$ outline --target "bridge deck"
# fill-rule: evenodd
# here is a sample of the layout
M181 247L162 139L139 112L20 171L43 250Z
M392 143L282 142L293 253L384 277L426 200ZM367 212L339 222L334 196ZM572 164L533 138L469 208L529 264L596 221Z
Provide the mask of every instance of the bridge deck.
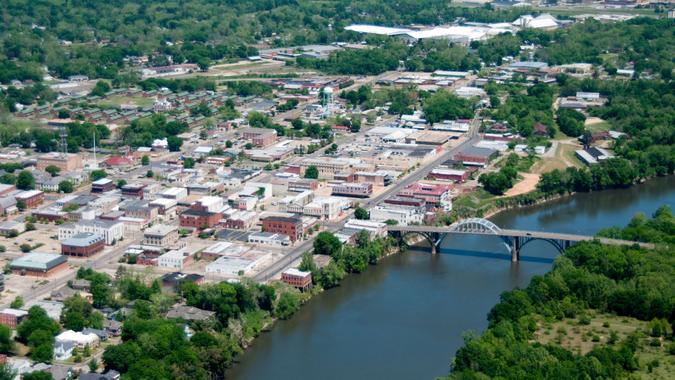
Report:
M446 227L420 226L388 226L387 230L393 232L415 232L428 233L478 235L491 236L514 237L518 237L551 240L560 240L573 242L597 240L604 244L613 245L630 245L637 244L641 247L646 248L654 248L654 244L616 239L603 238L586 235L560 233L536 231L501 229L497 232L476 230L474 231L456 231L450 230Z

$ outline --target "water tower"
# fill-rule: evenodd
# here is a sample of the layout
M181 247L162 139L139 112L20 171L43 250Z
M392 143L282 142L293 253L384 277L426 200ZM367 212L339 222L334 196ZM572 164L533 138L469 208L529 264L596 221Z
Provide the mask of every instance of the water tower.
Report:
M333 92L334 92L332 87L324 87L322 94L322 103L324 106L324 115L326 118L332 116L334 109L334 96Z

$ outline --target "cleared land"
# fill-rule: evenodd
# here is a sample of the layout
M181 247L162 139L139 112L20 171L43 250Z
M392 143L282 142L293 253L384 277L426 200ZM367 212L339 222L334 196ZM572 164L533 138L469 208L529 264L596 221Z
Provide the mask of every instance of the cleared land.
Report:
M539 174L525 173L518 173L523 178L504 194L507 197L509 197L527 193L532 191L536 189L536 186L539 181L540 176Z
M544 344L556 344L573 352L585 354L597 346L606 345L617 345L634 333L638 339L638 348L636 356L640 367L634 374L637 379L673 379L672 375L675 371L675 356L669 355L668 350L669 341L663 338L654 338L650 336L647 322L641 321L634 318L620 317L609 314L597 313L591 309L585 318L581 316L575 319L567 318L552 323L542 320L539 324L534 340Z

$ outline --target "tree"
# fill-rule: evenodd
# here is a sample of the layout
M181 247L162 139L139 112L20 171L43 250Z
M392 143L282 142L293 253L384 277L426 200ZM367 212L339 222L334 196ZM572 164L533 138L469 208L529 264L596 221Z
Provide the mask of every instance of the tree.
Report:
M338 286L341 281L346 275L344 269L334 261L331 261L329 264L321 269L320 272L319 284L325 289L327 289Z
M340 252L342 245L340 241L336 236L329 232L323 231L318 234L315 239L313 245L314 250L314 254L319 254L332 256Z
M5 354L9 353L13 350L14 346L14 342L12 338L12 332L10 328L4 325L0 325L0 353Z
M68 180L64 180L60 182L59 183L58 188L60 192L67 193L71 193L74 191L74 187L72 182Z
M318 179L319 175L319 172L316 166L310 165L305 169L304 178L313 179Z
M117 182L117 188L121 189L123 187L127 184L127 181L123 179L119 179Z
M354 215L356 219L361 220L366 220L370 219L370 215L369 215L368 211L363 208L359 207L357 207L354 212Z
M14 380L16 377L17 372L10 365L6 363L2 364L0 364L0 380Z
M26 253L30 252L32 249L31 245L27 244L28 243L24 243L19 246L21 252Z
M191 157L186 157L183 161L183 167L186 169L190 169L194 168L195 164L195 160Z
M226 148L232 148L233 144L233 142L229 140L227 140L225 144L226 146Z
M145 166L149 165L150 161L149 156L145 155L141 157L141 163L144 167Z
M24 211L27 207L25 200L21 199L19 200L17 200L16 206L19 211Z
M11 302L10 307L11 308L16 309L20 309L24 304L23 298L20 296L16 296L14 300Z
M35 188L35 180L31 172L26 170L22 170L19 174L17 178L16 185L17 188L23 190L31 190Z
M30 373L24 374L22 376L22 380L53 380L53 378L52 374L48 372L39 371L35 371Z
M288 319L299 309L300 305L299 298L297 294L293 292L286 292L281 295L279 300L275 308L274 312L277 317L281 319Z
M56 177L60 172L62 170L58 167L54 165L50 165L45 168L45 171L51 175L52 177Z
M472 117L473 112L471 107L471 103L467 100L456 96L445 91L438 91L425 100L423 107L425 117L431 124L445 120L454 120L460 118L468 119Z
M1 175L0 176L0 183L5 184L15 184L16 182L16 178L13 174L9 173L5 173Z
M152 170L148 170L146 173L146 177L148 178L152 178L154 175L153 171Z
M92 90L90 94L90 95L102 97L103 96L111 90L111 86L107 83L109 82L102 81L98 81L95 86Z
M79 331L86 327L102 329L103 315L93 309L92 305L83 298L78 295L75 295L65 300L61 316L61 322L64 328Z
M99 170L95 170L90 173L90 177L91 181L96 181L103 178L107 177L107 173L106 171L102 169L97 169Z
M168 136L167 139L168 147L169 151L174 152L179 152L183 142L183 140L175 136Z

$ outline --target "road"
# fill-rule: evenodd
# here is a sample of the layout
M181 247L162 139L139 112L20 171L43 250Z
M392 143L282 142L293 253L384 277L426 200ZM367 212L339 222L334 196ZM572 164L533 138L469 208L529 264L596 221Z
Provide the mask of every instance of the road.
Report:
M42 296L48 295L53 291L65 285L76 277L76 271L74 271L65 276L50 280L45 284L29 290L21 295L25 303L35 300ZM97 270L103 268L111 261L116 262L118 258L122 255L126 248L130 245L139 243L139 238L126 244L119 243L111 249L96 256L92 259L90 259L83 263L80 267L91 268ZM9 302L1 306L4 307L9 307Z
M401 180L395 181L393 185L377 196L365 202L361 206L367 209L376 205L391 196L396 194L405 187L426 177L430 171L449 159L455 154L470 145L478 141L479 115L480 111L476 111L466 140L445 152L433 160L420 166L417 170L405 177ZM254 280L261 282L267 281L278 274L302 256L303 253L311 250L313 243L313 239L309 239L296 246L285 256L262 271L254 277ZM341 222L335 223L331 223L324 225L326 231L334 233L342 228L353 212L351 209L347 216Z

